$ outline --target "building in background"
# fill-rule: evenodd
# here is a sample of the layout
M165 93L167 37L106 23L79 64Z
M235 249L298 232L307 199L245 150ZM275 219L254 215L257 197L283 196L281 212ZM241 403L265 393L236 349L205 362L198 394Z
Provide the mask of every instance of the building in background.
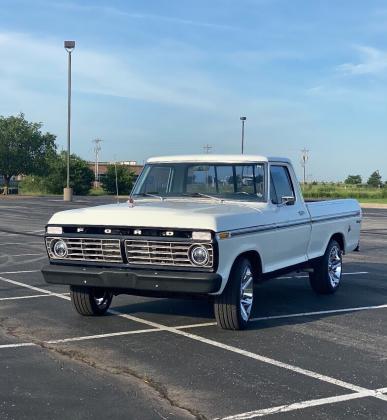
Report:
M115 163L117 163L117 165L126 165L130 167L130 171L134 173L135 175L135 179L137 179L143 168L143 165L139 165L136 161L120 161ZM105 175L107 171L108 166L113 164L111 163L113 162L99 162L98 165L98 183L95 183L95 186L99 187L103 181ZM94 172L95 168L95 162L93 161L89 161L88 164L91 170Z

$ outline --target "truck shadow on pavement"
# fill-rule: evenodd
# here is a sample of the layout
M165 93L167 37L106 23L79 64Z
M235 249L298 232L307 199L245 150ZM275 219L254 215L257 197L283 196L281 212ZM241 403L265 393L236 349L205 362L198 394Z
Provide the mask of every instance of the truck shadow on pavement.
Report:
M386 281L380 275L383 271L382 267L375 267L379 281L372 276L372 285L366 275L361 278L353 276L344 277L339 290L334 295L318 296L311 290L308 278L298 277L283 279L279 278L257 285L255 291L255 297L253 311L248 329L263 329L283 325L307 323L320 319L350 313L342 310L354 308L383 305L387 304L387 292ZM113 308L127 314L138 315L155 314L160 316L159 320L152 319L162 324L164 314L169 318L174 315L178 325L180 318L190 318L190 323L210 322L215 321L212 302L207 298L199 299L161 298L144 298L144 301L126 305L117 306ZM305 316L304 313L334 311L326 314L322 313ZM289 318L280 318L270 319L270 317L282 316L295 315Z

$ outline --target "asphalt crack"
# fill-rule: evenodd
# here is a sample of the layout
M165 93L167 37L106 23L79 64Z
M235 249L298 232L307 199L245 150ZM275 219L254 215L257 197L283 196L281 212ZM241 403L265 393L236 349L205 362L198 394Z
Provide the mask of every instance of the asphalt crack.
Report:
M80 351L67 349L42 342L37 342L38 345L46 350L53 351L71 360L86 364L88 366L103 372L115 375L120 375L135 378L154 390L160 398L168 402L170 406L186 411L189 415L198 420L208 420L208 418L195 409L183 405L171 397L166 386L146 375L141 374L132 369L125 367L111 366L103 365L87 357L87 355ZM156 412L161 418L165 419L166 418L156 411Z
M165 402L172 407L183 411L189 416L197 420L207 420L209 419L197 410L190 407L185 406L175 399L171 397L166 386L147 375L138 372L128 367L105 365L91 358L82 351L69 349L32 338L21 330L20 326L13 325L9 325L9 320L5 318L0 318L0 327L5 335L18 339L29 341L52 354L83 364L89 367L108 374L115 375L125 378L131 378L140 381L146 387L150 387L157 397ZM155 414L162 419L168 419L158 411L154 409Z

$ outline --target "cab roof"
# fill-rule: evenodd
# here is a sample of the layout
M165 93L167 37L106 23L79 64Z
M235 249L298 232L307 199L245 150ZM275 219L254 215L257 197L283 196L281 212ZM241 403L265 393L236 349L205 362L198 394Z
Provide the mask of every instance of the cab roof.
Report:
M245 155L237 154L233 155L221 154L200 154L196 155L180 155L157 157L148 158L147 163L167 163L190 162L200 162L223 163L241 163L264 162L273 162L290 163L289 159L281 157L268 157L257 155Z

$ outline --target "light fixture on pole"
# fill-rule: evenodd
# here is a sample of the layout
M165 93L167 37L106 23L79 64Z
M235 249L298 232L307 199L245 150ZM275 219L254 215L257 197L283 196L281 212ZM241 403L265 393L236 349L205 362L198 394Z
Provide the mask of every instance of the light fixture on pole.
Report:
M66 186L64 189L64 201L72 201L73 190L70 186L70 155L71 121L71 54L75 47L75 41L64 41L64 47L68 53L68 95L67 118L67 177Z
M240 119L242 121L242 125L241 140L241 153L244 154L244 134L245 122L247 118L245 116L241 116Z

